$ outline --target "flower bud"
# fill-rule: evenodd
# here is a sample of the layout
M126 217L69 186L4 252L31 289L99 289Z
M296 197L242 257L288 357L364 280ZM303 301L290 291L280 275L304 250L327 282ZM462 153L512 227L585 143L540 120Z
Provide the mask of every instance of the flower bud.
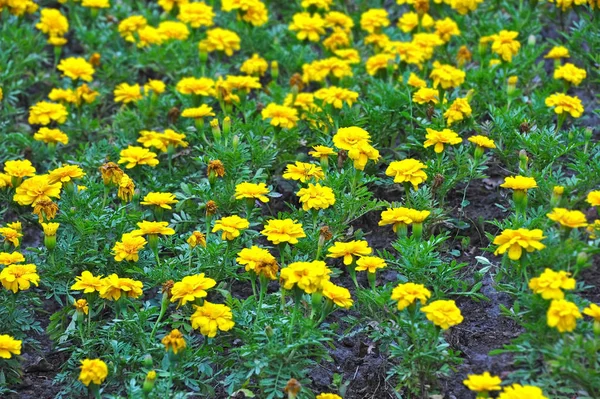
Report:
M237 149L239 145L240 139L238 135L233 136L232 145L234 151L237 150Z
M593 331L596 336L600 336L600 321L595 320L593 324Z
M157 376L156 371L152 370L147 373L145 380L143 384L143 393L147 395L147 394L151 392L154 386Z
M205 64L207 62L208 56L208 52L204 50L200 50L199 53L199 57L201 64Z
M89 63L93 65L92 66L96 67L100 66L101 60L101 54L96 52L91 55L89 59Z
M518 82L518 77L516 76L510 76L507 80L507 93L509 96L513 94L516 89L516 86Z
M279 66L277 61L272 61L271 64L271 72L272 80L276 82L279 76Z
M528 169L528 161L529 159L525 150L521 150L519 153L519 169L522 173L527 171Z
M153 366L153 360L151 355L149 354L145 354L142 360L142 362L143 366L149 368Z
M211 131L213 135L213 136L216 141L220 141L222 136L221 133L221 128L220 128L218 119L214 119L210 121Z
M229 134L231 130L231 118L228 116L224 118L223 123L223 133L226 138Z
M564 187L562 186L554 186L553 191L550 202L550 206L553 208L558 207L561 201L563 193L564 193Z
M532 34L528 36L527 43L530 46L535 46L536 44L536 39L535 35Z
M588 255L584 252L579 252L576 259L576 267L579 269L584 268L588 260Z

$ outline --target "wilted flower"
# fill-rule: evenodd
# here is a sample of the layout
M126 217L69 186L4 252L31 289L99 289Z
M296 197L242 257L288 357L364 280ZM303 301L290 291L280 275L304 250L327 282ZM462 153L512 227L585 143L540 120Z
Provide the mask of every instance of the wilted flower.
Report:
M186 348L186 341L181 333L178 329L174 329L162 339L161 342L165 347L166 352L170 350L175 354L176 354Z

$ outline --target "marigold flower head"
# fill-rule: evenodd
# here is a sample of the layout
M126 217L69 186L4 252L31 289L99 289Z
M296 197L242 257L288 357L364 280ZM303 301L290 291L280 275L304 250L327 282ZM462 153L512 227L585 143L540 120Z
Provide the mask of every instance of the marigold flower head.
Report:
M432 302L428 305L421 308L421 311L424 312L428 320L432 321L435 325L445 330L452 326L460 324L463 320L463 317L460 310L456 305L455 300L438 300Z
M175 21L164 21L159 24L158 29L159 34L163 36L167 40L186 40L189 36L190 32L188 28L184 23Z
M444 149L444 145L453 145L461 143L462 139L453 131L449 129L443 129L442 131L438 131L427 127L426 132L427 130L426 140L424 143L424 147L426 148L433 145L435 153L441 153Z
M165 83L160 80L152 79L151 79L147 81L147 82L144 86L144 91L147 95L150 91L151 92L157 95L161 94L166 90L166 86Z
M517 54L521 46L520 41L515 40L519 33L514 31L501 30L498 34L492 35L492 51L499 55L503 60L507 62L511 62L513 57Z
M586 4L586 0L550 0L548 1L552 3L556 2L557 7L560 7L564 13L566 11L574 5L582 5Z
M254 53L251 58L245 60L240 67L240 71L248 75L259 76L263 76L266 72L268 68L268 64L266 60L259 56L258 54Z
M202 96L214 96L215 92L214 89L215 83L213 79L203 77L199 78L190 77L186 77L181 79L177 84L176 89L179 93L183 94L188 95L192 94Z
M351 148L348 152L348 157L354 161L354 167L358 170L364 170L368 160L378 161L380 157L379 151L369 144L365 142L361 142Z
M598 191L592 191L589 193L588 194L586 200L591 206L595 206L596 207L600 206L600 190Z
M387 267L387 264L384 259L374 256L363 256L358 258L356 262L356 266L355 271L367 271L370 273L376 273L376 270Z
M69 28L69 24L67 19L59 10L50 8L43 8L40 13L40 21L34 26L39 30L51 37L61 37L67 34Z
M16 293L20 290L28 290L31 286L31 284L38 286L40 279L39 275L37 273L37 267L33 264L12 264L4 268L0 273L0 281L6 289Z
M327 280L322 283L322 293L324 297L332 301L333 303L342 308L348 309L353 306L353 301L349 290L343 287L337 285Z
M186 241L191 248L195 248L198 244L199 245L203 247L206 247L206 239L205 235L201 232L197 231L194 231L189 237Z
M300 189L297 194L299 198L300 203L302 203L303 210L307 211L311 209L324 209L328 208L335 203L335 196L333 191L331 188L322 186L320 184L316 184L309 183L307 187Z
M343 150L350 150L355 146L360 143L370 143L370 134L365 130L359 127L352 126L350 127L345 127L339 128L337 132L333 137L333 142L336 147Z
M204 273L184 277L181 281L174 284L171 290L171 302L179 301L178 307L184 305L188 302L193 302L198 298L203 298L207 296L207 290L214 287L216 285L216 281L210 278L206 277Z
M19 238L22 237L22 233L12 228L8 227L0 227L0 236L2 236L5 242L10 242L13 246L18 247L20 242L19 243Z
M120 155L119 164L126 163L126 168L130 169L138 165L148 165L154 167L160 162L156 159L157 155L146 148L134 146L128 146L128 149L121 150Z
M397 25L403 32L407 33L412 31L419 26L419 22L421 23L421 27L427 29L434 25L434 21L432 17L427 13L422 16L422 18L415 12L405 12L399 19Z
M339 27L343 29L349 33L354 26L354 21L347 15L341 12L337 11L331 11L326 13L324 17L326 27L329 28Z
M302 227L302 224L292 219L285 219L281 220L277 219L271 219L265 224L263 229L260 233L266 237L270 241L274 244L286 243L293 244L297 244L299 238L307 237Z
M556 272L551 269L546 268L542 274L538 277L532 278L529 282L529 288L537 294L542 295L543 299L549 300L550 299L564 299L564 292L561 290L571 290L575 289L576 283L575 279L571 278L569 272L561 271Z
M415 103L422 104L428 103L437 104L439 103L439 91L436 89L424 87L421 87L413 94L412 99Z
M114 184L119 184L124 173L117 164L112 162L108 162L104 164L99 168L103 179L104 184L107 185L111 183Z
M174 329L162 339L161 342L164 345L167 352L170 350L175 354L176 354L186 348L186 341L181 333L178 329Z
M180 116L186 118L201 119L210 116L215 116L212 107L207 106L206 104L202 104L200 107L184 109Z
M68 114L67 110L64 105L42 101L30 107L28 122L31 124L47 125L54 121L60 124L64 123L66 121Z
M358 98L358 93L354 91L348 89L335 86L329 86L329 87L318 89L314 94L315 98L322 100L326 104L331 104L334 108L338 109L342 109L345 102L350 108Z
M593 318L595 322L600 322L600 306L597 305L592 303L588 307L583 310L583 314L584 314Z
M498 399L520 399L524 398L531 399L548 399L545 395L544 397L542 390L538 387L526 385L522 386L519 384L514 384L504 388L503 392L499 393Z
M346 31L339 27L335 27L332 32L327 38L323 40L323 46L328 50L333 52L338 49L347 47L351 45L351 41L350 37Z
M537 188L537 183L533 177L515 176L506 177L504 183L499 186L501 187L516 190L521 190L525 192L530 189Z
M143 97L140 85L138 84L129 85L128 83L122 83L117 85L113 92L115 102L121 102L125 104L138 101L143 98Z
M175 7L180 7L181 5L188 4L190 0L158 0L158 5L163 8L164 11L169 12Z
M73 305L77 313L88 315L89 311L89 307L88 303L86 299L79 299L74 301Z
M84 7L99 9L102 8L109 8L110 6L109 0L82 0L81 5Z
M545 99L545 105L549 107L554 107L554 112L557 114L569 113L573 118L577 118L581 117L584 111L584 107L582 106L581 101L577 96L571 96L561 93L556 93L551 95Z
M334 54L340 59L348 64L358 64L362 61L361 60L359 52L355 49L339 49L334 51Z
M106 378L108 374L108 368L105 362L99 359L85 359L81 361L79 380L85 385L88 386L92 383L98 385L102 384Z
M249 224L248 220L240 217L236 215L231 215L233 216L224 217L216 221L214 226L212 232L222 231L222 240L232 240L236 238L240 235L241 231L248 228Z
M292 23L288 27L290 31L295 31L298 40L307 40L314 42L318 42L321 35L325 34L325 20L317 13L311 15L308 11L294 14Z
M273 103L269 103L261 112L263 120L271 119L270 124L274 126L278 126L282 128L290 129L295 127L299 119L297 110L293 108L282 105L280 105Z
M411 72L408 79L406 83L410 86L417 88L425 88L427 85L426 81L417 76L414 72ZM415 101L414 98L413 96L413 101ZM437 90L434 91L437 93Z
M585 69L581 69L570 63L565 64L560 66L554 71L554 79L562 79L576 86L577 86L586 78L587 74Z
M57 231L60 226L60 223L41 223L44 233L45 236L56 236Z
M390 22L388 18L388 12L384 9L371 9L366 11L361 14L360 23L361 29L369 33L375 33L380 31L381 29L390 25Z
M6 253L8 252L0 252L0 265L4 265L7 266L12 264L21 263L25 261L25 257L20 253L18 252Z
M171 193L159 192L149 192L144 198L144 199L139 203L143 205L154 206L159 207L165 209L172 209L171 205L178 203L178 199L175 199L175 195Z
M211 174L213 174L216 176L223 177L225 174L225 168L223 164L220 160L211 160L208 165L207 168L207 173L210 177Z
M114 301L119 300L122 295L132 298L139 298L143 293L143 283L129 278L121 278L116 274L112 274L102 279L102 286L99 292L101 298Z
M14 355L21 355L22 341L14 339L11 335L2 334L0 337L0 358L9 359Z
M308 154L315 158L319 159L328 158L328 157L333 155L337 155L333 148L321 145L315 145L317 146L312 146L313 150L308 152Z
M409 158L404 160L391 162L386 171L386 175L394 177L394 183L399 183L410 182L413 186L416 190L420 184L427 180L427 174L422 170L427 168L427 166L421 162L417 160Z
M71 290L82 291L86 294L95 292L99 292L103 288L102 276L94 276L91 272L87 271L83 271L80 276L75 277L75 283L71 286Z
M416 284L411 282L407 282L409 283L400 284L394 288L392 292L391 299L397 301L397 306L398 310L403 310L417 301L420 301L423 306L431 296L431 292L422 284Z
M466 117L471 115L472 111L467 98L456 98L450 106L444 113L444 115L449 127L455 122L462 120Z
M131 42L135 42L135 38L134 33L147 26L147 21L145 17L140 15L133 15L127 18L126 18L120 22L118 26L118 30L121 36L127 41Z
M301 181L303 183L307 182L309 179L313 178L317 181L324 178L324 173L321 167L314 164L297 161L296 160L295 164L288 164L285 171L282 176L284 179L297 180Z
M351 265L354 259L353 256L360 257L368 255L372 253L372 250L369 246L368 242L363 240L358 241L342 242L335 242L333 246L328 249L327 257L334 258L343 258L343 262L346 266Z
M459 14L464 15L471 11L475 11L480 3L481 3L485 0L450 0L449 2L445 1L447 4L448 2L452 9L456 10Z
M251 199L257 199L264 203L270 202L267 196L270 192L268 188L265 183L258 183L258 184L246 182L242 182L236 186L234 195L237 200L246 198Z
M211 338L215 337L218 330L223 331L229 331L235 326L231 309L225 305L219 304L214 304L205 300L202 306L195 306L195 311L190 318L193 329L199 329L201 334Z
M287 290L291 290L296 286L307 294L311 294L321 290L324 283L330 279L331 270L326 266L325 262L316 260L311 262L295 262L282 269L280 273L280 283L283 288Z
M175 230L169 227L167 222L147 221L137 222L138 229L131 232L132 236L153 235L171 235L175 234Z
M474 143L476 146L484 148L488 148L492 149L497 147L496 146L493 140L485 136L481 135L476 135L468 138L468 141Z
M75 91L70 89L53 88L49 94L48 98L53 101L68 103L77 104L78 100Z
M60 61L59 66L58 64L57 69L63 72L63 76L66 76L74 80L80 79L88 82L92 81L95 71L92 65L85 59L81 57L70 57Z
M469 390L480 393L483 392L497 391L501 390L500 383L501 385L502 381L498 376L493 376L487 371L479 375L471 374L467 376L463 383Z
M577 319L582 318L582 316L576 304L563 299L553 299L547 313L547 323L549 327L556 328L560 333L573 331L576 327Z
M25 180L16 190L13 200L21 205L31 205L43 200L50 200L50 198L60 198L60 191L62 187L62 182L50 183L49 175L38 175Z
M70 182L74 179L79 179L87 174L77 165L65 165L58 168L52 170L48 172L49 183L53 184L57 182L66 183Z
M67 135L63 132L58 129L50 129L46 127L42 127L33 136L34 140L43 142L49 144L53 144L60 143L64 145L68 144L69 139Z
M542 230L538 229L529 230L529 229L520 228L516 230L510 229L503 230L501 234L494 239L493 244L499 246L494 253L495 255L504 254L507 250L510 260L518 260L521 258L523 249L528 252L532 252L536 250L543 250L546 246L539 241L547 237L545 237Z
M179 2L179 12L176 18L181 21L187 23L194 28L214 26L213 20L215 15L212 7L202 2Z
M147 242L141 235L137 235L132 232L123 234L120 242L116 242L113 251L114 256L116 261L120 262L124 260L137 262L139 259L139 250L143 249Z
M365 66L368 74L374 76L380 70L387 70L391 66L395 71L398 67L395 63L396 56L391 54L383 53L379 53L367 59Z
M459 36L461 33L459 28L456 22L450 18L446 17L446 18L439 20L435 21L435 34L439 36L444 42L448 42L452 36Z
M570 56L569 51L566 47L562 46L554 46L544 57L544 58L553 59L557 60L563 58L569 58Z
M240 50L240 45L241 39L236 33L230 30L219 28L216 28L206 31L206 38L199 43L199 47L200 51L212 52L217 51L223 52L228 56L232 56L234 52Z
M330 393L322 393L318 395L317 394L316 399L342 399L342 397L336 394Z
M460 86L464 81L466 76L465 72L450 65L446 64L442 64L437 61L433 63L434 68L430 74L430 77L433 81L433 87L436 88L441 85L442 88L445 89L454 88Z
M5 161L4 166L4 171L8 176L12 177L21 178L25 177L34 176L36 172L36 169L29 160L25 159L26 160L9 160Z
M585 227L588 225L585 214L583 212L576 210L570 210L563 208L554 208L551 213L548 213L547 216L549 219L559 223L562 227L572 228Z
M246 271L251 271L258 275L262 275L272 280L277 279L276 274L278 270L278 266L276 258L267 250L253 245L251 248L243 248L238 254L236 260L240 265L244 265Z

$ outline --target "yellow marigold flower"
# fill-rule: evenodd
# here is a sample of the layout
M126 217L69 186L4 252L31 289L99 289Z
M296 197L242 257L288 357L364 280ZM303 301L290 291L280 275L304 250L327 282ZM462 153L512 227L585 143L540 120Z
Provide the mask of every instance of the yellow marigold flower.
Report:
M21 205L31 205L43 200L50 200L50 198L60 198L60 191L63 183L58 182L50 184L49 175L38 175L25 180L16 190L13 200Z
M492 67L496 66L502 63L501 62L501 61L497 59L491 59L489 63L489 66Z
M502 380L498 376L494 376L490 375L487 371L479 375L471 374L467 376L463 383L469 390L480 393L484 392L497 391L501 390L501 386Z
M137 44L137 48L143 48L154 44L159 45L163 43L167 39L158 29L151 26L146 26L137 31L137 33L139 40Z
M179 4L179 13L176 18L181 21L187 23L194 28L214 26L213 20L215 15L212 7L202 2L190 2L192 3Z
M594 207L600 206L600 191L590 191L592 192L588 193L586 200L591 206L596 206Z
M562 46L554 46L545 56L544 58L553 59L557 60L563 58L569 58L570 56L569 51L566 47Z
M361 29L369 33L375 33L380 31L381 29L390 25L390 22L388 18L388 12L384 9L371 9L361 14L360 23Z
M427 319L433 322L437 326L445 330L452 326L460 324L463 320L463 317L460 310L456 305L454 300L438 300L432 302L428 305L421 308L421 311L426 314Z
M81 4L83 7L96 8L94 9L105 8L109 8L110 6L109 0L82 0Z
M232 240L236 238L240 235L240 231L249 227L249 221L236 215L224 217L216 221L214 226L212 232L222 231L222 240Z
M320 159L326 158L332 155L337 155L337 153L332 148L325 146L321 145L317 145L312 147L314 151L309 151L308 154L315 158Z
M430 128L426 128L427 133L426 137L426 141L424 143L424 148L434 145L434 150L437 154L443 152L445 144L452 145L459 144L463 141L455 132L449 129L443 129L442 131L438 131Z
M163 133L158 135L158 139L163 143L163 152L167 151L169 146L176 147L181 147L186 148L189 144L185 141L186 135L182 133L178 133L171 129L165 129Z
M343 258L343 263L347 266L352 264L353 260L353 256L360 257L371 254L372 250L368 245L368 241L358 240L360 241L340 242L335 242L333 246L328 249L327 257L334 258Z
M145 148L134 146L128 146L128 149L121 150L120 155L119 164L127 163L126 168L130 169L138 165L148 165L154 167L160 162L156 158L157 155Z
M83 271L80 276L75 277L75 283L71 286L71 290L82 291L86 294L91 293L98 291L98 292L103 288L102 276L94 276L91 272L87 271Z
M67 110L64 105L42 101L30 107L28 122L31 124L47 125L54 121L60 124L64 123L66 121L68 114Z
M86 299L79 299L74 301L73 305L75 308L76 312L87 315L89 312L89 307L88 303Z
M347 32L350 32L354 25L352 18L345 14L341 12L337 11L331 11L324 15L325 25L328 28L340 27Z
M263 121L264 120L271 118L270 124L274 126L280 126L281 128L285 128L290 129L296 126L299 119L297 110L293 108L273 103L269 103L262 111L261 113Z
M455 21L447 17L444 19L435 21L435 34L439 36L444 42L448 42L451 38L451 36L459 36L461 33L458 26Z
M226 29L218 28L207 30L207 37L199 43L199 50L208 52L219 51L225 52L226 56L232 56L234 52L240 50L240 37L234 32Z
M348 157L353 160L354 167L358 170L364 170L365 167L369 159L377 162L380 157L379 151L367 143L361 142L351 148L348 152Z
M585 69L581 69L570 63L565 64L560 66L554 71L554 79L563 79L568 82L576 86L577 86L586 78L587 74Z
M525 385L524 387L519 384L514 384L504 388L503 392L499 394L498 399L520 399L524 398L531 399L549 399L545 396L544 396L542 391L539 387Z
M60 223L41 223L45 236L56 236L57 231L60 226Z
M77 165L65 165L58 168L51 170L48 175L49 183L52 184L59 182L66 183L72 181L73 179L77 179L81 178L87 174Z
M144 221L136 223L139 229L131 231L132 236L155 235L171 235L175 234L175 230L169 227L168 226L168 222Z
M125 104L138 101L143 98L140 85L138 84L130 85L126 83L120 83L115 89L113 93L115 102L122 102Z
M411 282L407 282L409 283L400 284L394 288L392 292L391 299L397 301L397 306L398 310L403 310L417 301L420 301L423 306L431 296L431 292L421 284L416 284Z
M350 46L351 42L348 33L342 29L336 27L330 35L322 42L324 47L330 51L334 51L340 48L344 48Z
M588 307L583 310L583 314L587 315L593 318L596 322L600 322L600 306L599 306L595 304L590 304Z
M468 117L471 115L472 111L467 98L456 98L450 106L443 114L447 121L449 127L455 122L462 120L466 117Z
M158 0L158 5L163 8L164 11L169 12L175 7L175 6L180 7L185 4L189 4L189 0Z
M426 88L427 84L426 81L418 77L415 73L411 72L407 81L407 85L417 88ZM439 95L438 94L437 90L435 90L435 96ZM417 102L414 97L413 95L413 101ZM429 90L433 90L435 89L431 89ZM423 102L418 102L421 103Z
M76 104L80 105L84 102L87 103L91 103L101 94L97 91L91 90L87 84L83 84L75 90Z
M462 15L466 14L470 11L476 10L479 4L485 0L450 0L445 2L450 4L451 7Z
M404 42L394 41L388 43L385 47L385 51L396 54L400 57L400 61L410 64L416 65L420 68L425 60L430 58L429 53L430 52L429 48L425 49L420 46L415 42ZM438 40L443 43L436 35L432 35Z
M88 82L92 81L95 71L92 65L88 61L81 57L69 57L69 58L61 60L57 68L59 70L63 72L63 76L66 76L74 80L81 79Z
M195 248L197 245L201 245L202 247L206 247L206 239L205 235L201 232L197 231L194 231L186 241L191 248Z
M225 305L219 304L214 304L205 300L202 306L195 306L195 311L190 318L193 329L199 329L201 334L211 338L215 337L217 333L217 330L224 331L229 331L234 327L235 323L232 319L233 317L231 309Z
M322 88L314 93L315 98L322 100L324 103L333 105L333 107L339 109L343 108L344 101L350 108L358 98L358 93L347 89L335 86L329 86L331 87Z
M465 72L450 65L446 64L442 64L437 61L433 63L434 68L429 76L433 81L433 87L436 88L440 85L444 89L454 88L460 86L464 81L466 76Z
M288 30L297 32L296 37L300 40L304 40L308 39L309 41L318 42L320 39L320 35L325 34L325 20L317 13L311 16L311 14L307 12L303 12L294 14L292 23L288 26Z
M106 378L108 374L108 368L105 362L99 359L83 359L81 363L79 379L84 385L88 386L92 383L96 385L102 384ZM84 2L87 0L83 0Z
M19 232L22 232L22 225L20 221L16 221L16 222L7 223L6 226L7 227L11 228Z
M8 176L12 177L21 178L25 177L34 176L36 172L35 168L29 160L25 159L26 160L11 160L5 161L4 166L4 171Z
M516 176L510 176L506 177L504 183L499 186L501 187L516 190L521 190L526 192L528 189L538 188L536 180L532 177Z
M21 355L22 341L14 339L13 337L9 335L4 334L0 336L0 358L9 359L14 355Z
M17 252L8 253L6 252L0 252L0 264L6 266L17 263L21 263L25 261L25 258L21 253Z
M330 393L322 393L318 395L317 394L316 399L342 399L342 397L336 394Z
M118 191L117 196L123 201L128 202L132 202L133 196L135 189L135 183L127 174L123 174L120 181L118 185Z
M216 285L216 281L210 278L205 277L204 273L184 277L181 281L174 284L171 290L171 302L179 301L178 307L184 305L188 302L193 302L199 298L203 298L207 296L207 290L214 287Z
M41 10L40 15L41 13L40 20L35 26L39 30L51 37L61 37L67 34L69 28L69 24L67 19L59 10L50 8L46 8Z
M521 46L521 44L516 40L515 40L519 33L514 31L501 30L498 34L492 35L493 40L491 50L496 53L506 62L511 62L513 57L517 54Z
M67 39L63 37L54 36L50 36L47 41L47 43L53 46L59 47L64 45L67 43Z
M333 190L328 187L324 187L319 184L315 184L309 183L307 187L300 189L297 194L299 200L302 204L303 210L307 211L311 209L326 209L335 203L335 196Z
M431 58L436 47L444 45L444 41L435 33L417 33L413 35L412 44L418 48L423 53L422 60L427 60ZM435 66L440 63L435 61L433 65Z
M318 9L322 9L328 11L330 7L333 2L333 0L302 0L301 5L301 7L307 9L314 6L314 7Z
M361 62L360 54L359 54L357 50L353 49L340 49L334 51L334 54L338 57L345 62L349 64L357 64Z
M420 18L416 12L405 12L399 19L397 25L403 32L407 33L410 32L416 28L419 24L419 21L421 18L421 26L426 29L432 27L434 24L433 18L429 14L425 14Z
M280 283L283 288L287 290L291 290L296 286L307 294L311 294L321 290L325 282L329 281L330 277L331 271L323 261L316 260L311 262L295 262L282 269L280 275Z
M40 278L37 272L36 264L12 264L4 268L0 273L0 281L6 289L16 293L20 290L28 290L31 286L31 284L38 286ZM2 234L2 228L0 228L0 234Z
M374 256L362 256L356 261L356 265L355 271L367 271L370 273L375 273L379 269L387 267L387 264L384 259Z
M133 42L136 40L134 34L147 26L147 21L145 17L138 15L133 15L121 21L118 26L118 30L120 34L126 41Z
M181 333L178 329L174 329L162 339L161 342L164 345L167 352L170 350L175 354L176 354L186 348L186 341Z
M586 0L550 0L548 1L552 3L556 2L557 7L560 7L564 13L566 11L574 5L582 5L586 4Z
M107 277L102 279L102 286L99 292L101 298L115 301L119 300L122 295L132 298L139 298L143 293L143 282L131 279L118 277L117 274L112 274Z
M144 90L147 95L150 91L151 92L157 95L161 94L166 90L166 86L164 82L160 81L161 80L150 79L144 86Z
M321 60L316 60L309 64L304 64L302 67L303 71L302 78L303 82L308 83L312 81L323 82L330 74L339 79L348 76L353 76L352 69L349 62L336 57L331 57Z
M575 279L568 277L571 275L569 272L561 271L556 272L551 269L546 268L542 274L538 277L532 278L529 282L529 288L537 294L541 294L543 298L547 300L552 299L564 299L564 294L562 290L571 290L575 289L576 283Z
M580 211L576 210L570 210L563 208L554 208L551 213L548 213L547 216L550 220L560 223L563 227L572 228L585 227L588 225L585 214Z
M240 68L240 71L248 75L263 76L268 68L268 64L266 60L259 56L258 54L254 53L251 58L245 60Z
M257 199L264 203L269 202L269 198L266 196L270 191L265 183L258 183L258 184L246 182L242 182L236 186L235 191L235 199L243 199L247 198L252 199Z
M215 116L213 109L205 104L202 104L200 107L184 109L180 116L186 118L201 119L210 116Z
M254 76L241 76L227 75L226 79L223 84L230 90L228 91L238 90L248 93L253 89L260 89L262 86L258 77Z
M511 260L519 260L522 255L522 250L524 249L528 252L532 252L536 250L543 250L546 246L540 242L544 238L542 230L538 229L531 230L520 228L516 230L510 229L503 230L501 234L494 239L493 244L499 246L494 253L494 255L503 254L508 250L508 255Z
M427 169L427 166L418 160L408 158L403 160L391 162L386 171L386 175L389 176L394 177L394 183L399 183L410 182L413 186L416 190L420 184L427 180L427 176L423 169Z
M412 99L415 103L422 104L428 103L439 104L439 92L437 89L422 87L413 94Z
M394 62L396 57L397 56L385 53L381 53L373 56L367 59L365 66L368 74L373 76L380 70L387 70L390 64L395 71L398 67Z
M561 93L555 93L546 98L545 102L546 106L550 107L554 107L554 112L557 114L569 113L572 117L577 118L581 117L584 111L584 107L582 106L581 101L577 96L571 96Z
M133 232L123 234L120 242L116 242L113 251L114 257L116 261L120 262L124 260L136 262L139 260L139 250L143 249L147 242L144 238L139 235L134 235Z
M0 173L0 189L8 187L12 187L12 179L9 175L4 173Z
M267 8L263 2L257 0L253 0L251 4L246 11L242 16L242 20L248 22L254 26L261 26L268 22L268 13Z
M42 127L35 133L33 138L37 141L40 141L48 144L52 144L61 143L67 145L69 140L67 135L63 132L58 129L51 129L44 127Z
M171 193L159 192L149 192L144 198L140 203L140 204L144 205L160 207L166 209L173 209L170 205L178 203L178 200L175 199L175 195Z
M547 323L549 327L557 328L560 333L573 331L576 327L576 320L583 317L582 316L576 304L563 299L553 299L547 313Z
M484 148L488 148L492 149L497 147L496 146L493 140L485 136L480 135L476 135L468 138L468 141L474 143L476 146Z
M294 180L298 180L303 183L307 182L309 179L314 178L316 182L324 178L324 173L321 167L317 165L309 163L304 163L296 160L295 164L288 164L285 171L282 176L285 179Z
M419 211L414 209L403 207L399 207L395 208L389 208L381 213L381 219L377 225L382 226L392 224L393 232L397 232L398 227L414 223L421 223L430 215L430 211Z
M268 238L266 239L275 244L287 242L291 244L297 244L299 238L304 238L306 235L303 230L301 223L297 223L295 220L289 219L277 220L279 219L271 219L265 224L263 229L260 233Z
M336 285L330 281L324 281L322 284L322 293L324 297L330 300L338 306L342 308L348 309L353 306L353 301L349 290L343 287Z
M158 29L159 34L163 36L167 40L171 39L174 40L186 40L189 36L190 32L188 28L185 24L181 22L171 21L164 21L159 24Z
M259 275L263 275L272 280L276 279L276 275L278 268L277 260L273 256L268 250L255 246L250 247L252 248L243 248L237 255L236 261L241 265L244 265L246 271L251 271Z
M359 127L352 126L350 127L345 127L339 128L335 135L333 137L333 142L336 147L343 150L349 150L356 146L357 144L362 143L369 143L370 139L370 134L365 130Z

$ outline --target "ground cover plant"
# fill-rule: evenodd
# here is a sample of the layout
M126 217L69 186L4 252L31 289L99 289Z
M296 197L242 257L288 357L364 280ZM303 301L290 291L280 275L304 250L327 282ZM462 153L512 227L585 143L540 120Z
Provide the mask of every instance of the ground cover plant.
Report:
M600 80L599 0L415 0L377 1L303 0L288 2L261 0L56 1L0 0L0 396L10 398L433 398L568 399L600 398L600 158L597 99Z

